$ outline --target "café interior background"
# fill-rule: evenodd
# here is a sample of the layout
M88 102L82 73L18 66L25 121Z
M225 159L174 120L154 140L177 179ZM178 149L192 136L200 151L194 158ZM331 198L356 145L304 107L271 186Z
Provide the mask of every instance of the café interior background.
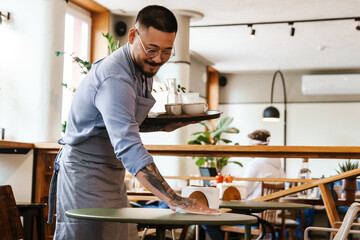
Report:
M26 142L55 142L60 138L61 124L62 69L63 60L54 56L53 52L63 48L65 4L63 0L36 0L32 1L20 0L0 0L0 8L11 12L11 21L0 23L0 126L6 129L6 140ZM359 50L356 55L357 67L345 68L335 65L328 69L282 69L285 77L288 102L287 107L287 145L296 146L360 146L360 117L360 95L304 96L301 91L301 76L308 74L332 74L359 73ZM230 134L225 136L241 145L248 145L247 134L256 129L268 129L272 134L271 145L283 145L283 118L278 123L266 123L262 121L262 112L269 104L272 77L278 66L272 69L263 69L219 72L228 79L226 86L220 88L220 102L219 109L225 116L234 117L233 126L240 129L240 134ZM0 155L0 184L12 184L15 194L17 201L30 201L31 191L33 151L25 155ZM200 173L191 158L163 157L156 157L156 162L163 175L195 175ZM142 133L144 144L186 144L192 133L203 128L197 124L171 133ZM207 66L211 61L191 51L190 56L190 81L188 90L200 92L201 96L205 96L206 77L204 74ZM336 175L337 160L310 159L310 167L313 177ZM301 165L301 159L288 159L286 171L288 178L296 178ZM283 113L283 100L281 83L279 78L275 85L275 106ZM242 169L234 165L230 164L224 169L224 173L229 173L241 177ZM111 24L121 19L127 22L133 21L133 17L111 14ZM256 66L256 62L249 56L239 56L240 60ZM245 158L238 158L245 165L251 159ZM191 49L191 36L197 34L190 28L190 51ZM227 44L218 41L217 45ZM125 39L118 38L123 44ZM311 59L317 56L306 56ZM261 37L259 30L257 38ZM261 53L266 56L266 50Z

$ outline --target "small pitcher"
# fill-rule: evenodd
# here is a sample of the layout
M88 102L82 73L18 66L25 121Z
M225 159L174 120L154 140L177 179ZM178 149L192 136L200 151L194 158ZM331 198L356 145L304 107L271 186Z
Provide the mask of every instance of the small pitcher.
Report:
M167 79L168 83L168 91L167 100L167 104L180 104L181 102L180 97L177 91L177 87L176 78L169 78Z

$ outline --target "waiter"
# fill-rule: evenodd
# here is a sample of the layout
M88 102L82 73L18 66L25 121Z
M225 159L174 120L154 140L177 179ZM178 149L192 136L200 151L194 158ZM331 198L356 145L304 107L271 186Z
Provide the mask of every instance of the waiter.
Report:
M65 216L65 211L72 209L85 208L111 208L128 207L128 202L124 180L125 168L138 179L141 184L169 206L173 210L179 208L190 211L205 212L217 212L192 199L179 197L164 179L158 170L151 156L141 142L139 131L172 131L187 124L181 123L174 123L152 126L143 121L156 101L151 94L153 77L162 65L168 61L175 53L173 46L177 30L177 22L173 12L161 6L152 5L144 8L138 13L134 27L129 30L127 43L108 57L94 63L91 69L78 88L74 97L69 115L64 141L65 145L57 158L58 171L57 190L57 213L55 239L123 239L127 239L128 233L128 224L90 221L85 220L71 219Z

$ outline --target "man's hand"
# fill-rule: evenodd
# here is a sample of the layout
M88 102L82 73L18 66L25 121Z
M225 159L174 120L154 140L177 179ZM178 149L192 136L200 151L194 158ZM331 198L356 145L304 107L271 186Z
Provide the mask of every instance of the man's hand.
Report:
M219 211L214 209L212 209L207 206L203 203L195 199L187 198L182 198L180 199L176 199L180 201L174 202L173 200L169 205L170 208L175 211L177 209L175 208L180 208L182 210L194 213L212 214L216 214L220 212Z
M190 124L194 124L199 122L196 121L193 121L189 122L171 122L164 125L164 130L167 132L171 132L179 128L186 126Z
M141 124L139 128L140 132L149 132L162 131L171 132L179 128L186 126L190 124L194 124L199 122L200 121L182 122L170 122L162 124L156 124L155 126L153 122L146 121L148 120L146 118L142 124Z

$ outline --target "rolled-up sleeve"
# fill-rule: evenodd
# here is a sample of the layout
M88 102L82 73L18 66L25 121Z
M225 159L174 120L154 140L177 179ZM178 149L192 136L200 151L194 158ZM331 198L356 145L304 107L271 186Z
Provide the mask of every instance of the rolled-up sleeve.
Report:
M139 127L135 117L136 109L136 93L134 87L130 81L126 79L122 79L121 76L110 76L98 86L94 99L94 103L101 114L117 158L121 160L126 169L133 175L135 176L137 172L149 164L153 163L153 158L145 148L142 143L139 132Z

